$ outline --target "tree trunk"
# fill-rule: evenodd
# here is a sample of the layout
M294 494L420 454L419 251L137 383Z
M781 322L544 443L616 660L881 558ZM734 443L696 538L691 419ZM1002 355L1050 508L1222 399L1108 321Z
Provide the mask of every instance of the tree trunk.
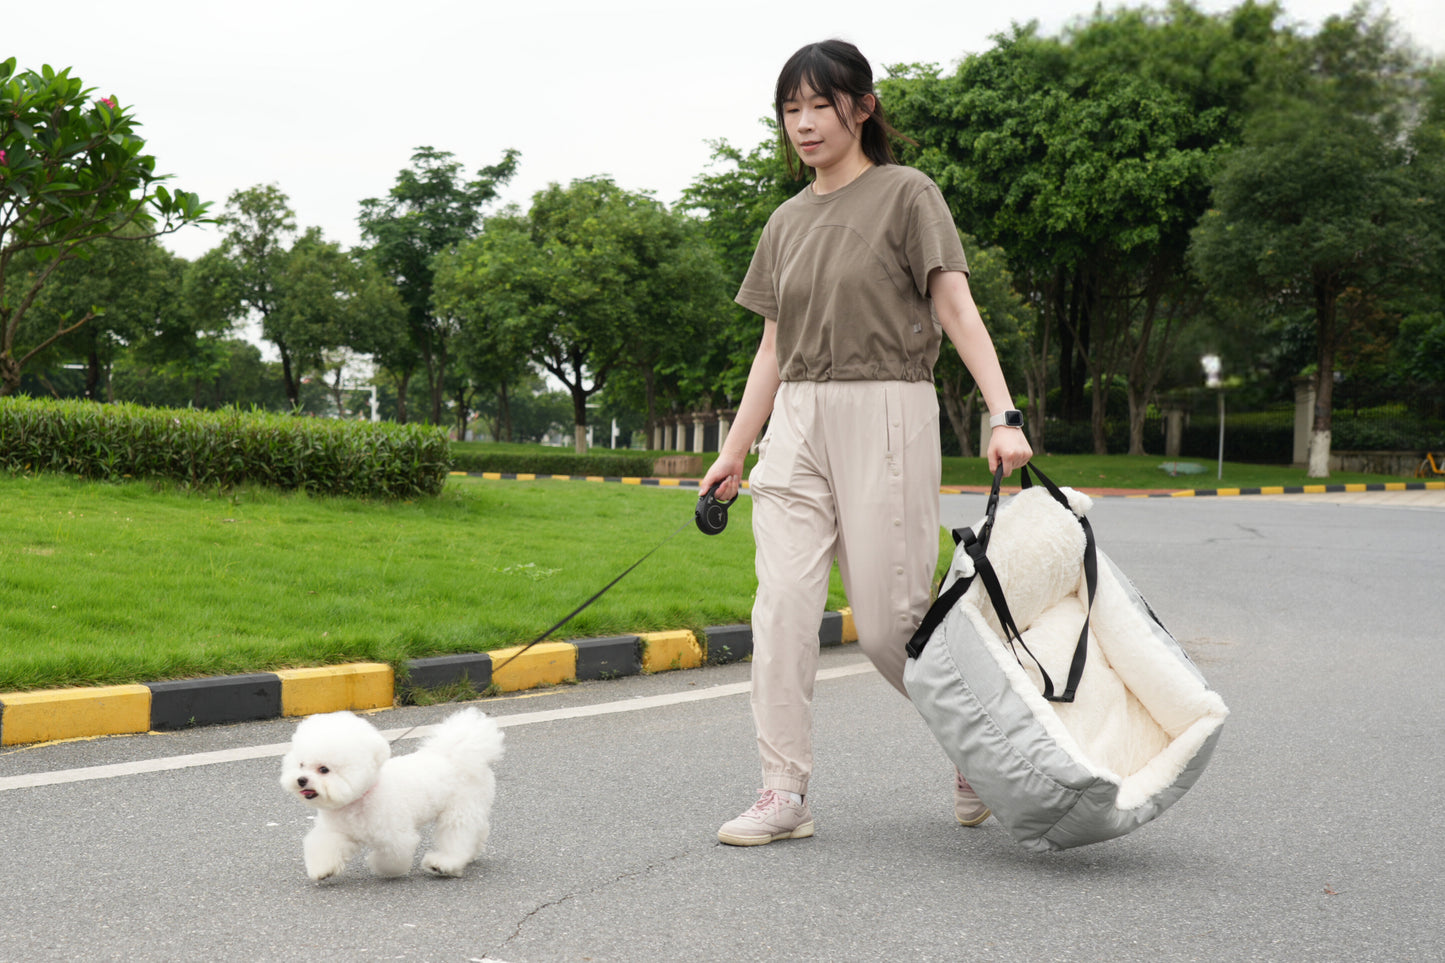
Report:
M464 384L459 386L456 398L457 405L456 440L460 442L466 441L466 428L469 418L469 410L470 404Z
M645 429L647 450L654 450L654 440L656 420L656 397L655 372L652 366L648 365L643 367L643 375L645 387L646 409L646 416Z
M1045 392L1040 389L1040 379L1031 365L1025 367L1024 374L1029 406L1027 416L1029 428L1029 440L1036 455L1046 455L1045 440L1046 410Z
M18 391L20 384L20 368L10 353L7 351L0 354L0 397L9 396Z
M103 401L100 388L103 371L93 340L87 357L86 380L86 397L90 400L98 403Z
M1106 429L1107 393L1108 385L1101 372L1095 371L1093 379L1091 417L1091 430L1094 455L1108 455Z
M398 374L397 409L397 423L403 425L408 424L408 413L407 396L409 392L409 382L414 374L409 370Z
M493 436L494 440L513 442L512 421L510 407L510 397L507 384L504 380L499 387L498 396L498 417L497 421L500 431L494 429Z
M1031 340L1024 369L1025 384L1029 403L1028 409L1029 439L1036 454L1045 454L1046 399L1052 326L1052 317L1047 310L1041 310L1038 315L1038 328L1035 333L1035 339Z
M1131 379L1127 385L1127 389L1129 409L1129 455L1145 455L1143 437L1144 427L1147 415L1147 398L1142 391L1135 386L1135 382Z
M581 379L579 374L578 383L572 387L572 396L574 408L574 452L580 456L587 453L586 424L587 420L586 407L587 394L581 390L580 384Z
M293 412L298 411L300 407L299 392L299 387L295 379L289 353L284 342L278 339L275 342L282 365L284 390Z

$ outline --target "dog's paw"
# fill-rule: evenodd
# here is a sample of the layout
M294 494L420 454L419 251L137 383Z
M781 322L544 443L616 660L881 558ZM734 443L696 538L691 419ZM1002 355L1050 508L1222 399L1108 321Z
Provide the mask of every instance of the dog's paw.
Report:
M308 863L306 867L307 874L312 881L320 882L338 875L344 867L344 863L337 863L324 864L318 863Z
M462 875L466 865L465 861L460 863L454 860L446 858L434 853L429 853L423 859L422 868L430 874L441 877L458 877Z

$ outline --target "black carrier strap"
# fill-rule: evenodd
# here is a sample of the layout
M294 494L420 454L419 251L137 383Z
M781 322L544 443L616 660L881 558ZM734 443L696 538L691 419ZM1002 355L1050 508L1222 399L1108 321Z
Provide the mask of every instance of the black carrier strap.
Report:
M981 580L1004 630L1006 640L1021 666L1022 662L1014 645L1021 646L1039 669L1044 685L1044 698L1052 702L1073 703L1085 667L1090 616L1097 586L1097 554L1094 534L1086 517L1076 516L1085 534L1084 564L1087 593L1086 617L1078 639L1063 692L1056 695L1052 679L1040 662L1028 648L1012 616L996 573L987 556L987 548L996 514L1003 475L1001 464L995 472L987 508L987 517L978 536L969 529L954 531L955 542L964 546L974 563L976 576ZM917 658L946 616L971 585L972 578L958 578L947 590L940 593L906 647L909 658ZM1058 486L1036 467L1025 466L1020 469L1022 488L1031 488L1034 483L1030 470L1056 501L1072 513L1072 508Z

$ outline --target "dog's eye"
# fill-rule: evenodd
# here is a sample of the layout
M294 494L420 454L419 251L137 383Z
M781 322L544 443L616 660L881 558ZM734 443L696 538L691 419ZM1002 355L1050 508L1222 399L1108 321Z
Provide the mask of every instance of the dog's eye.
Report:
M317 771L321 774L325 774L329 773L329 768L325 766L320 766Z

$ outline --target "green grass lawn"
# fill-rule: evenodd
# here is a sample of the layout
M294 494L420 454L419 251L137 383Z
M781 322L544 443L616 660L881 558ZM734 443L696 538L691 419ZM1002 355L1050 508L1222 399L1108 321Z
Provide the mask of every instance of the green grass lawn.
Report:
M78 684L134 682L360 660L401 663L410 658L487 649L530 641L682 525L677 536L555 637L582 638L747 621L754 591L749 501L734 506L727 532L709 539L691 524L696 491L579 483L452 480L440 497L404 503L370 502L250 490L230 496L158 491L150 485L87 483L56 476L0 476L0 692Z

